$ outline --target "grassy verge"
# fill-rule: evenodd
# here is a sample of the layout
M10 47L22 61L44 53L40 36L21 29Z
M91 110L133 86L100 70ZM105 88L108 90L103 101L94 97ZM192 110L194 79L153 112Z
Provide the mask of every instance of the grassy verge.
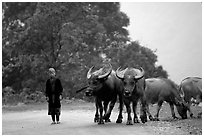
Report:
M18 103L15 105L9 105L11 104L3 105L2 108L2 113L15 112L27 111L42 110L46 110L48 105L47 102L43 102L45 103L27 103L29 104L22 103ZM74 99L70 100L62 100L61 105L62 103L62 110L74 110L78 109L91 110L95 110L95 106L94 103L90 102L88 102L78 99Z

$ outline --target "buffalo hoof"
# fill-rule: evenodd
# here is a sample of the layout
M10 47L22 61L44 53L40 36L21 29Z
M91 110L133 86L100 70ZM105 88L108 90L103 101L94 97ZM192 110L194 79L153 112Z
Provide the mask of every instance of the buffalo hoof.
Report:
M126 125L133 125L132 120L128 120L126 123Z
M111 120L109 119L105 119L105 122L111 122Z
M134 121L134 123L140 123L138 119L135 118Z
M153 121L159 121L159 119L160 118L157 117L153 118Z
M193 118L194 118L193 114L191 112L190 117Z
M173 115L173 119L176 120L179 118L175 116L174 117Z
M104 122L105 121L101 120L97 123L100 125L100 124L104 124Z
M140 116L140 118L142 122L143 123L147 122L147 117L145 116Z
M145 120L146 123L147 121L147 117L146 116L144 120Z
M95 117L94 120L95 123L99 122L99 118L97 117Z
M103 117L103 119L109 119L110 118L110 114L105 114Z
M149 119L151 121L155 120L154 119L150 114Z
M116 123L122 123L122 119L117 119Z
M202 112L199 112L197 118L202 118Z

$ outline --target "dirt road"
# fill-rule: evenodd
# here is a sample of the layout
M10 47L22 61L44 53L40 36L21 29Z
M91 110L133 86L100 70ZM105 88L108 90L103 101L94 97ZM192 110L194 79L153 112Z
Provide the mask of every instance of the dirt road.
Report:
M124 123L126 123L126 113L123 114L123 124L116 124L115 121L117 117L117 111L114 111L111 116L112 123L106 123L103 125L99 125L93 122L94 114L95 113L94 109L87 109L87 106L94 108L88 104L84 109L83 104L77 107L75 106L70 108L71 103L68 110L66 107L63 108L61 116L61 123L59 124L51 125L51 118L47 115L47 111L45 107L41 109L36 109L20 111L10 111L2 114L2 134L5 135L152 135L159 134L166 135L164 134L171 135L182 135L189 134L188 130L183 130L183 127L174 121L162 120L163 121L153 122L149 121L144 124L139 123L132 126L128 126ZM185 121L182 122L185 123Z

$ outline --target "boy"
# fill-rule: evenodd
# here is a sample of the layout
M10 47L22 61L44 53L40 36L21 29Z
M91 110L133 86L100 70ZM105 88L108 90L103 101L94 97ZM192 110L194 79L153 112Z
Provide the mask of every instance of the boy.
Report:
M59 118L61 111L61 105L60 101L62 98L62 93L63 89L61 83L61 81L57 78L56 77L56 72L54 68L50 68L49 70L49 74L50 78L47 80L46 85L46 99L48 102L48 115L51 115L52 121L51 125L52 124L59 124L60 122L59 123ZM56 117L56 121L58 122L55 122L55 115Z

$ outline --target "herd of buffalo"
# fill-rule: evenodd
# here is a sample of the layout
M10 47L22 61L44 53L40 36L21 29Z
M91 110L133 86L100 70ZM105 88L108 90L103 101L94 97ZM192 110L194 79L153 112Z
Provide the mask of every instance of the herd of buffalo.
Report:
M115 72L112 68L111 64L109 64L97 70L94 70L94 67L91 67L87 73L87 77L88 85L80 90L77 91L77 93L85 89L86 96L94 96L95 98L96 112L94 122L97 122L99 124L104 124L104 122L110 122L110 116L116 102L119 98L119 114L116 123L122 123L123 115L122 117L123 106L126 105L127 117L126 125L133 125L133 123L139 123L139 119L137 115L137 105L139 102L140 108L140 119L142 123L147 122L147 118L158 121L159 119L159 112L162 106L162 104L165 100L170 106L171 112L173 119L177 118L174 111L174 106L176 106L178 113L182 119L187 119L187 111L189 111L190 117L194 117L190 107L192 103L199 104L202 100L202 79L197 77L188 77L181 81L180 85L178 86L170 80L165 78L151 78L145 79L145 72L142 67L138 68L127 68L123 70L119 67ZM149 104L157 104L157 110L156 115L152 116L149 110ZM131 110L133 110L134 117L132 118L131 114Z

